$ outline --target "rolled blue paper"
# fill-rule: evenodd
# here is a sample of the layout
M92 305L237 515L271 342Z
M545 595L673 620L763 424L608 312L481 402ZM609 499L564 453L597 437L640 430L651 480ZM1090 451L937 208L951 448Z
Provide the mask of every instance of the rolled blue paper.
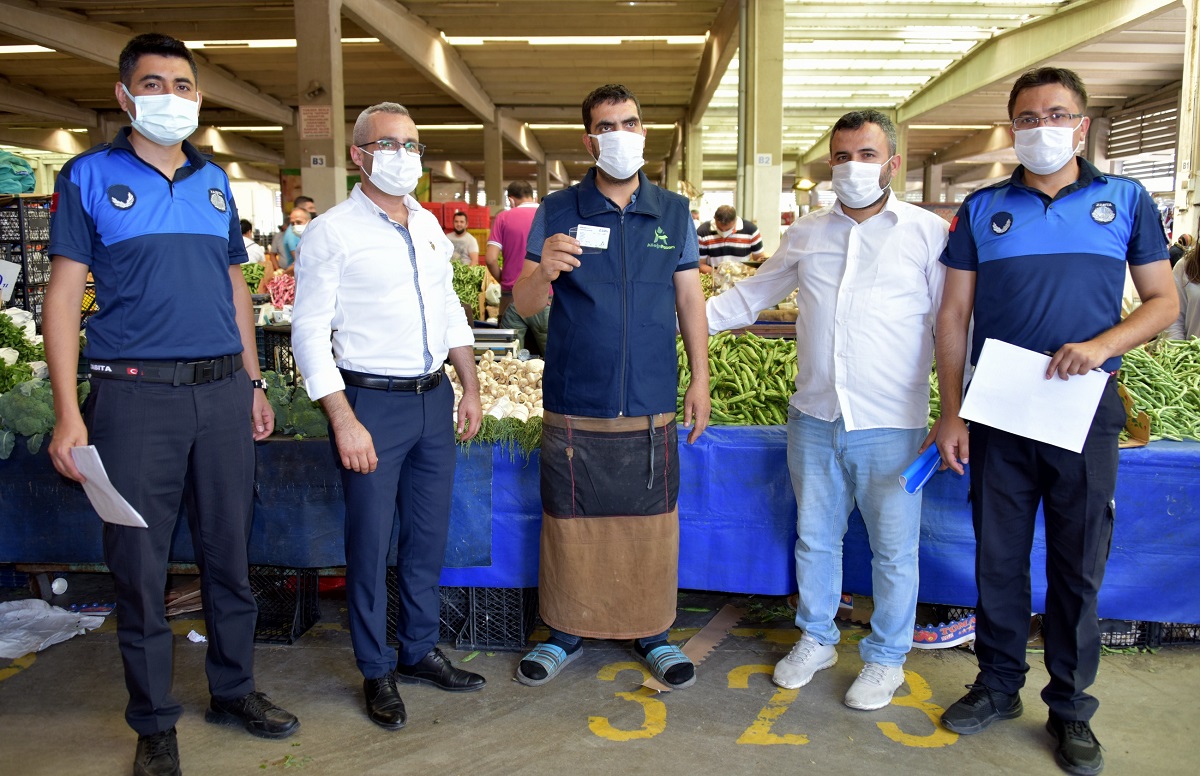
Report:
M910 494L915 494L922 488L938 469L941 461L940 455L936 443L932 445L901 473L899 481L906 492Z

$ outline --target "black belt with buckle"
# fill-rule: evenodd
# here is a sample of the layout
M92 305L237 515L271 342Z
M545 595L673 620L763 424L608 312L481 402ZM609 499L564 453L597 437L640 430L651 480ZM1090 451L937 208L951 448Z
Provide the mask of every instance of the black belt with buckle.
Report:
M341 369L340 371L346 384L366 388L387 391L421 393L427 392L439 386L445 373L441 370L414 378L381 376Z
M229 377L242 369L243 362L241 353L212 359L192 361L113 361L93 360L89 361L89 375L94 378L115 379L187 386L205 384Z

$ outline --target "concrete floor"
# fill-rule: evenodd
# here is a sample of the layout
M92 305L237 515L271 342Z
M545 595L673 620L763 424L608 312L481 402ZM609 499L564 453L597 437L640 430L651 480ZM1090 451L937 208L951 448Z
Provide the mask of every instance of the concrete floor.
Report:
M289 740L267 741L202 721L208 699L203 670L204 646L188 642L183 635L204 622L179 618L174 691L186 708L178 726L182 765L188 776L266 773L357 774L548 775L838 772L908 774L950 773L1057 774L1038 690L1047 679L1039 655L1032 655L1024 716L971 737L958 737L934 724L941 708L959 698L977 670L968 650L913 651L906 666L909 680L888 708L864 713L844 707L842 698L861 665L855 645L866 630L845 624L838 664L798 691L783 691L770 683L771 668L798 636L781 615L781 600L686 593L674 641L690 638L722 603L749 604L758 614L740 624L699 668L694 687L655 697L639 686L643 674L624 643L588 642L583 655L549 686L528 689L511 679L520 653L478 653L465 665L489 678L489 686L477 694L455 695L422 686L400 686L410 716L406 729L389 733L366 720L341 600L322 597L323 621L293 645L257 647L257 686L302 719L302 730ZM0 774L129 774L136 738L122 718L125 695L113 621L99 629L15 661L0 660ZM1200 650L1186 645L1149 653L1104 655L1094 693L1103 701L1093 725L1106 749L1107 774L1196 775ZM446 650L457 664L469 653Z

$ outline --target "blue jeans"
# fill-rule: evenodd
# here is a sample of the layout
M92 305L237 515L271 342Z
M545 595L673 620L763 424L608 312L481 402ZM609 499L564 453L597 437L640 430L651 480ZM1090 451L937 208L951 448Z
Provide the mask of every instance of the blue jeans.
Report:
M839 642L840 632L834 622L842 586L842 545L850 514L857 503L864 520L872 552L872 581L874 605L870 634L859 643L863 661L900 666L911 648L918 588L918 552L922 496L905 493L897 477L914 458L927 432L923 429L872 429L847 432L842 419L827 423L789 408L788 439L788 464L798 508L795 556L799 596L796 625L820 644L831 645Z

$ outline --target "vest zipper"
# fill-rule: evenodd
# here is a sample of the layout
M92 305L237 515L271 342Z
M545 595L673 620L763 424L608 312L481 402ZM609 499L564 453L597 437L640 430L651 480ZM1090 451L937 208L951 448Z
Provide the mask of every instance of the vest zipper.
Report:
M621 350L619 416L626 415L625 399L627 395L626 374L626 366L628 358L627 351L627 329L629 317L627 306L626 293L628 281L627 276L624 234L624 210L619 213L621 245L621 268L622 272L621 295Z

